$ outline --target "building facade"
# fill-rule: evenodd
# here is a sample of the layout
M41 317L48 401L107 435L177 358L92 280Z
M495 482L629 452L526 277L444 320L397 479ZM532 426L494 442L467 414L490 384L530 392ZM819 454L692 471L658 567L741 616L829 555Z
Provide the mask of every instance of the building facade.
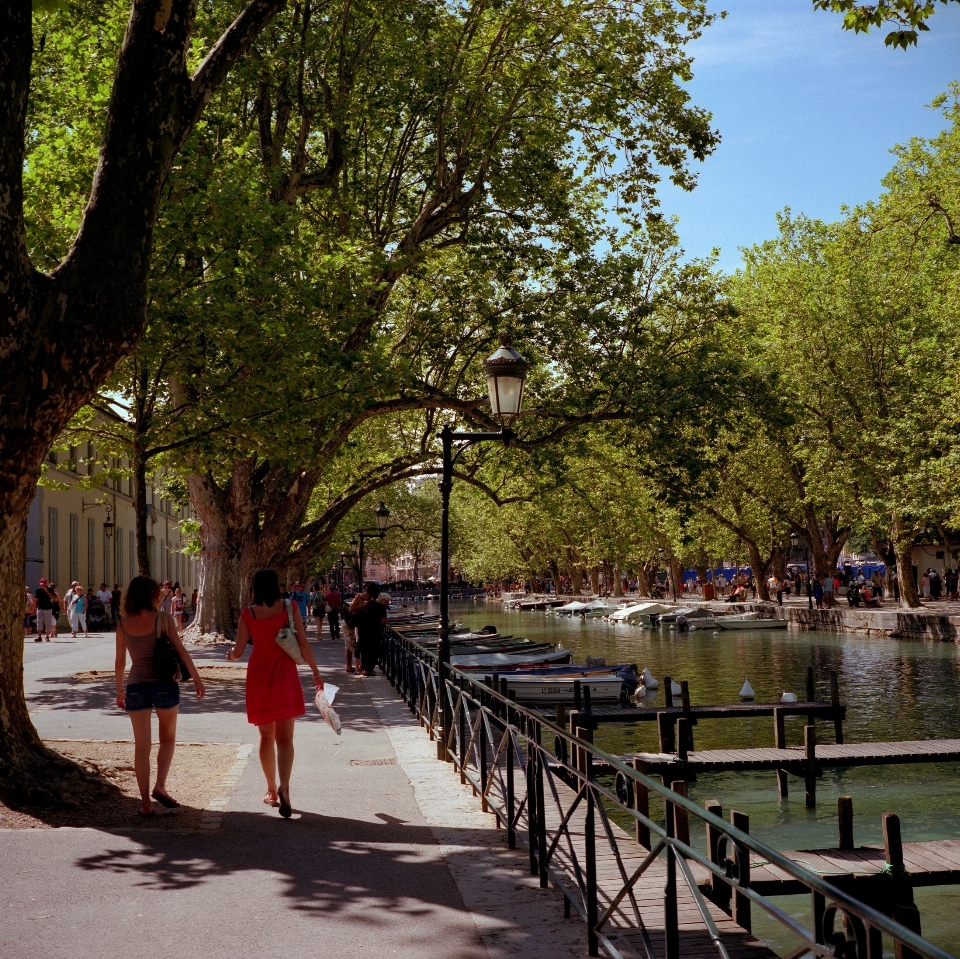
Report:
M94 444L84 444L65 453L49 453L45 477L32 504L27 529L26 584L33 592L41 577L56 583L61 596L72 581L97 589L101 583L123 587L138 573L132 478L97 478L105 468L121 470L129 465L123 460L98 461ZM183 552L185 540L180 525L192 517L189 507L178 509L173 502L159 496L151 483L147 489L148 515L148 553L153 577L179 583L188 601L198 581L198 562ZM113 525L105 524L109 517Z

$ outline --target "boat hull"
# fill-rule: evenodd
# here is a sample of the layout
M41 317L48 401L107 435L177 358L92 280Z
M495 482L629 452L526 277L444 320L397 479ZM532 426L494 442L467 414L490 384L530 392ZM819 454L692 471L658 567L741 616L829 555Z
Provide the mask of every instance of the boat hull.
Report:
M581 696L583 690L589 688L591 704L619 702L623 686L622 680L617 676L592 677L588 676L549 677L509 676L505 677L508 691L514 692L518 703L539 704L574 704L574 682L580 682Z

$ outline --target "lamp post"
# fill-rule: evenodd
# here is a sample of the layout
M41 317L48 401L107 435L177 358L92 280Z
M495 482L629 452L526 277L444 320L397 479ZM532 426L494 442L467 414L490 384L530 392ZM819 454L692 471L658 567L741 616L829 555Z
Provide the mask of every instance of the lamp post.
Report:
M809 610L813 608L813 591L810 566L810 553L809 546L804 541L805 565L806 570L808 606ZM798 535L793 531L790 535L791 548L795 551L798 549L799 541Z
M355 534L359 537L359 546L358 561L361 586L364 579L364 544L366 539L375 538L384 539L386 534L390 511L382 501L375 512L376 524L376 529L356 530ZM351 539L351 545L355 545L357 540Z
M503 426L499 432L479 432L471 433L454 431L448 423L440 432L442 446L441 509L440 590L440 640L438 650L439 690L441 698L441 736L437 743L438 759L447 760L446 750L451 722L450 706L445 689L445 681L450 660L449 618L449 506L454 464L458 456L471 445L486 441L497 440L507 443L515 436L509 426L520 411L528 365L527 361L511 347L509 339L502 337L500 348L484 361L483 365L493 417ZM452 445L456 442L464 444L454 453Z

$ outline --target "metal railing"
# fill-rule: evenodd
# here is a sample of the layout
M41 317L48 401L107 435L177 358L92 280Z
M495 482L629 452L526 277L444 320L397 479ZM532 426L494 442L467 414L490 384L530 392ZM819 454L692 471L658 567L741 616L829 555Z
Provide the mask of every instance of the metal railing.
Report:
M759 909L791 934L797 943L783 959L807 956L882 959L884 936L900 958L951 959L950 955L909 929L750 836L736 813L730 823L686 798L686 783L672 783L670 788L593 745L588 713L574 718L577 735L514 701L504 678L475 676L448 666L441 685L436 652L387 629L381 655L383 671L438 746L438 759L448 760L507 834L509 848L524 840L528 846L530 871L545 889L551 882L564 896L565 916L574 911L585 921L589 956L599 955L601 946L613 959L624 959L625 953L672 959L696 953L729 956L724 939L742 938L752 927L752 910ZM810 929L750 886L751 857L779 869L795 888L805 888L811 898L812 925ZM887 903L896 903L902 890L912 904L908 879L899 870L890 870ZM690 824L701 822L707 838L705 854L690 844ZM656 880L657 901L637 894L644 877ZM662 800L664 815L662 824L650 816L650 799ZM615 771L615 784L597 779L596 766ZM617 823L633 823L633 836Z

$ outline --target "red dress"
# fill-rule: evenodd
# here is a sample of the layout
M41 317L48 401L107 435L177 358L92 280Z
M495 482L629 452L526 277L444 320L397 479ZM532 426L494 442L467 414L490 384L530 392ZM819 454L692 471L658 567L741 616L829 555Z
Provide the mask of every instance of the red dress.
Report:
M255 617L249 606L241 610L241 618L246 624L254 643L246 674L246 705L249 724L261 725L305 714L305 702L297 666L275 641L278 630L287 623L286 609L275 615L260 620Z

